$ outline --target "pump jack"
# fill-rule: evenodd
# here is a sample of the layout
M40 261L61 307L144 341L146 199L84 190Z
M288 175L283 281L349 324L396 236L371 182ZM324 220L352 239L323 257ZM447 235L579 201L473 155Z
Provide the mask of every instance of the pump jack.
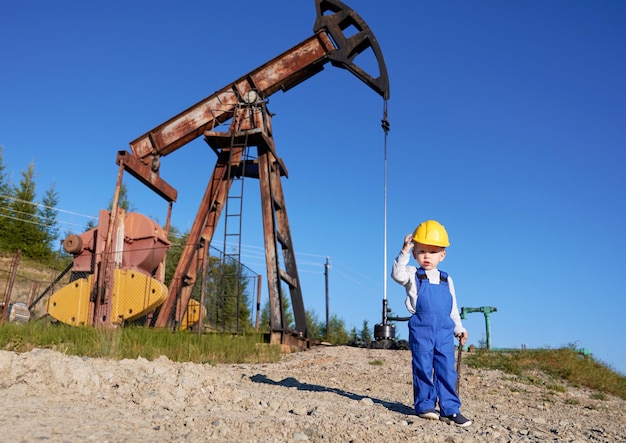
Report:
M118 151L119 173L111 211L100 230L107 232L86 233L86 241L72 237L67 250L77 258L85 254L92 257L90 280L85 280L83 286L89 286L89 315L85 323L105 326L123 322L126 312L110 309L114 295L115 273L124 264L107 258L122 245L114 241L120 237L119 229L123 229L124 213L117 206L123 172L128 172L164 199L169 204L165 231L169 230L172 205L177 199L177 191L159 176L161 159L202 135L217 156L216 163L165 298L151 319L151 325L158 328L179 326L187 308L196 279L204 261L234 179L241 177L258 178L260 183L266 264L270 308L269 343L309 347L309 335L281 180L288 175L284 162L277 154L272 133L271 116L266 107L267 98L279 90L286 91L322 71L326 63L348 70L381 96L385 100L383 128L388 128L386 117L386 103L389 97L389 83L386 66L378 42L366 23L350 8L339 0L314 0L317 15L314 25L314 35L129 143L132 152ZM371 75L354 63L356 57L368 50L372 51L378 65L378 76ZM286 323L281 285L284 281L289 288L295 323L295 331L289 330ZM137 270L162 283L163 258L156 265ZM257 147L257 159L249 160L244 154L249 147ZM228 132L218 132L213 129L231 119ZM166 238L159 234L160 245L170 246ZM127 259L126 267L134 267ZM279 256L282 251L283 270ZM346 35L348 29L354 33Z

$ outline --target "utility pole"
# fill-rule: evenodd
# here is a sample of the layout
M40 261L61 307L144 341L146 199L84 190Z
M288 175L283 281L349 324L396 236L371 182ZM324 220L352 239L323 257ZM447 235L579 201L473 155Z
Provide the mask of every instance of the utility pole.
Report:
M326 340L328 341L330 337L329 324L329 272L330 266L329 261L329 257L326 257L325 270L325 289L326 311Z

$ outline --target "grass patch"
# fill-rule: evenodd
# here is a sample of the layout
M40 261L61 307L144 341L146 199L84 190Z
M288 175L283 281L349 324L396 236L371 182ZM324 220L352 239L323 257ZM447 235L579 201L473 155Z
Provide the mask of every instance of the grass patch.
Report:
M563 393L564 392L566 392L566 388L564 386L557 384L547 384L546 387L550 390Z
M465 361L469 367L501 370L514 375L536 385L537 379L533 372L540 371L557 379L565 381L574 386L584 386L600 392L626 399L626 377L616 372L605 364L594 359L590 356L581 354L572 346L567 346L557 349L514 350L500 351L489 351L485 349L480 349L475 353L469 354Z
M280 357L280 347L263 343L263 334L247 334L237 335L212 333L200 335L186 331L175 331L136 326L113 329L107 329L88 327L77 327L39 320L24 324L8 323L0 327L0 349L19 352L27 352L35 348L52 349L70 355L86 356L94 358L131 359L142 357L151 361L163 355L172 361L202 363L253 363L276 362Z
M382 366L384 363L384 361L379 359L375 359L369 362L370 365L378 366Z
M592 393L591 398L597 400L603 400L601 401L607 400L607 399L606 395L602 392L597 392L593 394Z

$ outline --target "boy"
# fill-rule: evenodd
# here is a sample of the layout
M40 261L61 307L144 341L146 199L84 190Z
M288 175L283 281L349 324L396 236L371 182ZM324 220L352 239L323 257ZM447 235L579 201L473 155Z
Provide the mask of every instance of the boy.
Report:
M463 427L470 426L473 422L460 414L461 403L455 388L457 376L455 368L454 337L458 337L460 347L467 341L468 333L462 325L457 305L453 281L446 273L438 270L437 266L444 260L449 242L448 235L443 225L434 220L427 220L419 225L412 235L408 234L404 239L403 247L393 264L391 276L393 280L405 287L406 293L405 305L412 315L409 320L409 342L411 351L414 394L414 407L418 416L427 419L442 420ZM408 264L410 249L420 268ZM440 414L435 408L438 401Z

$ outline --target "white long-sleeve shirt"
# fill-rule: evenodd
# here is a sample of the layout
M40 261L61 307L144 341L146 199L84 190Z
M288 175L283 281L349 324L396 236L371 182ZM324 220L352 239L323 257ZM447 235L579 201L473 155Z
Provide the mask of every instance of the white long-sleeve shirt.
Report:
M418 295L418 284L416 280L416 275L417 267L409 264L410 255L401 251L393 263L391 276L393 280L405 287L406 295L405 305L408 311L412 314L416 312L416 306ZM462 324L457 304L453 280L448 275L448 283L452 299L452 307L450 315L455 324L454 331L455 336L466 331ZM440 283L440 272L436 269L425 271L431 285Z

